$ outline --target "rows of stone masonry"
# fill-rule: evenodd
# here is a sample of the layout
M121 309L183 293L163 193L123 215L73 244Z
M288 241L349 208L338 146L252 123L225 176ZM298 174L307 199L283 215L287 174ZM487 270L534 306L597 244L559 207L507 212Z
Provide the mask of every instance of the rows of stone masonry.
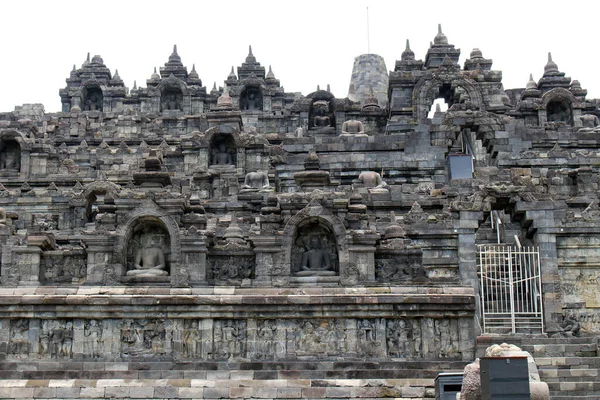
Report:
M459 361L337 362L332 361L258 362L136 362L120 363L98 362L65 362L50 361L36 363L4 362L0 374L0 398L6 399L29 398L43 399L66 398L115 398L124 399L147 398L151 399L166 398L188 399L237 398L281 399L290 398L333 398L362 399L379 398L430 399L435 397L434 380L440 370L461 370L466 363Z
M598 337L545 338L541 337L531 337L529 338L503 338L502 340L515 344L531 354L535 359L541 379L548 384L552 400L600 400L600 353ZM495 337L494 342L499 341Z

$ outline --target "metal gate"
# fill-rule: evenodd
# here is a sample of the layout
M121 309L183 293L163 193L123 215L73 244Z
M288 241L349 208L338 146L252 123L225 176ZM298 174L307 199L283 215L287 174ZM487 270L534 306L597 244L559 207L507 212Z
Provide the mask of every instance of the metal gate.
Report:
M543 333L543 317L539 251L539 247L520 247L498 244L496 245L480 245L478 251L478 257L483 328L484 332L501 334L512 333Z

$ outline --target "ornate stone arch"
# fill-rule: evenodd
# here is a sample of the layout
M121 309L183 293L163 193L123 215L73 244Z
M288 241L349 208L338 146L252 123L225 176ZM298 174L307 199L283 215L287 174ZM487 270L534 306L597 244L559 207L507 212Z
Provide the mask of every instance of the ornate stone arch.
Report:
M178 225L175 220L151 200L146 200L138 207L128 213L118 227L116 233L117 239L114 250L114 259L115 269L121 271L121 276L125 274L127 270L127 254L129 243L135 233L140 230L144 223L150 223L155 224L163 228L169 236L170 268L170 274L172 282L180 280L179 277L182 273L180 269L181 265L181 239Z
M98 195L110 196L114 198L117 193L121 190L120 186L114 183L107 181L95 181L85 185L81 196L85 202L85 210L80 211L79 215L85 215L88 222L92 222L94 213L92 209Z
M461 88L466 92L473 107L479 110L483 110L484 106L483 97L476 82L470 78L457 74L442 74L428 73L418 81L413 90L413 116L419 120L426 118L430 108L436 97L436 91L444 85L449 85L455 92L457 88Z
M22 176L27 176L29 164L29 154L32 141L27 139L26 135L14 129L8 129L4 130L0 130L0 173L21 173Z
M264 110L264 97L266 93L267 88L261 80L255 77L251 77L245 79L241 81L238 87L239 105L239 109L243 111L246 110L251 110L254 108L247 108L244 103L249 90L256 89L258 92L259 107L253 109L260 110Z
M157 85L156 89L162 94L165 89L173 87L179 88L184 96L189 96L189 91L187 86L185 82L171 74L170 76L166 78L161 80L161 82Z
M541 100L539 117L540 123L549 122L564 122L568 125L578 125L574 122L579 122L575 111L578 107L578 101L570 91L563 88L554 88L543 94ZM562 111L568 114L566 120L560 121L553 117L554 110L557 106L563 109Z
M108 87L101 82L95 79L92 79L85 81L81 88L81 109L85 111L92 111L91 106L92 102L95 106L99 106L100 108L93 111L103 111L103 106L105 94L108 90ZM96 99L96 101L92 101L91 98L94 94L99 94L101 99Z
M282 258L281 274L285 276L290 276L292 272L292 249L298 233L299 228L308 223L317 223L325 225L331 230L336 242L337 257L338 257L337 263L339 270L339 276L344 278L349 272L349 254L345 228L341 220L327 209L322 206L318 201L313 199L305 208L289 219L284 229L283 236L283 244L284 254Z

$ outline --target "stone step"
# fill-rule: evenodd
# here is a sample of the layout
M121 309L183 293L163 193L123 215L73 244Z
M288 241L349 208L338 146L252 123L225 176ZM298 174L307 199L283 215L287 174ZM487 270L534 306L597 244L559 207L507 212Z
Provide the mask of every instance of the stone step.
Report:
M409 370L397 369L337 370L262 370L258 371L242 370L227 371L223 370L200 371L188 370L125 370L121 371L67 370L35 371L0 371L0 379L31 379L113 379L117 378L130 379L232 379L239 378L265 380L294 379L418 379L434 379L441 370Z
M554 368L565 369L573 369L596 368L600 368L600 357L534 357L534 358L539 369L550 369Z
M561 379L566 380L570 379L581 378L587 380L591 377L596 377L600 376L600 369L557 369L542 369L538 371L542 380L549 382L553 379Z
M598 395L600 399L600 381L589 381L575 382L547 382L551 393L573 394L588 395Z
M534 344L536 345L523 344L520 346L522 350L527 351L535 358L539 356L544 357L552 356L555 357L598 357L598 347L596 343L579 343L577 344L567 343L565 344Z
M18 380L0 381L0 398L5 399L41 398L48 399L82 398L91 399L118 398L124 399L137 398L175 398L179 399L246 398L278 399L303 398L323 398L368 399L383 398L430 399L435 396L433 379L415 380L392 379L362 380L326 380L322 381L304 380L211 380L189 379L132 380L122 379L111 379L109 380Z

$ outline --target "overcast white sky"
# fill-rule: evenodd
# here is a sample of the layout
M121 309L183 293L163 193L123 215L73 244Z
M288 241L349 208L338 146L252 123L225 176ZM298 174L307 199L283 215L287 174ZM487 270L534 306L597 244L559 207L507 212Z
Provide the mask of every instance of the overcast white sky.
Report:
M270 65L287 92L301 91L305 95L328 84L336 97L346 97L354 58L367 52L367 6L370 18L370 52L384 57L388 70L393 70L395 61L400 58L408 37L417 59L423 59L440 23L451 44L461 49L461 65L474 47L481 48L484 57L494 59L493 69L503 70L504 88L524 87L531 72L536 82L541 76L550 50L560 70L580 82L588 91L588 98L600 98L600 86L597 43L600 0L493 1L386 1L364 0L331 1L317 0L289 1L179 1L175 0L163 1L47 1L17 0L0 3L2 50L0 72L3 82L0 98L0 111L12 111L15 105L27 103L43 103L47 112L57 112L61 107L58 93L74 64L79 68L88 53L101 55L112 72L117 69L126 86L131 89L135 80L142 87L155 68L165 64L174 44L178 45L179 54L189 71L194 63L204 85L210 90L214 82L221 86L232 66L238 67L245 60L250 43L258 61L266 67Z

